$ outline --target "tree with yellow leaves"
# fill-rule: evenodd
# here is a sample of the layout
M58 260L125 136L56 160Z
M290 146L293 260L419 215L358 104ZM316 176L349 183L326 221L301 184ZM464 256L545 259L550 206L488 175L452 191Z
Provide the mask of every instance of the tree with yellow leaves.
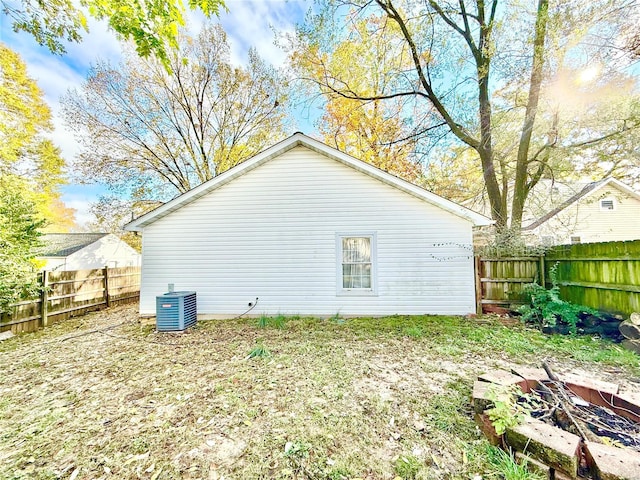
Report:
M33 79L28 76L26 66L19 55L4 45L0 43L0 175L5 185L11 183L20 185L26 198L34 203L38 216L45 220L50 230L67 230L74 224L73 211L65 207L61 201L59 187L65 182L63 173L64 163L59 148L55 146L49 137L53 131L50 109L44 101L42 92Z

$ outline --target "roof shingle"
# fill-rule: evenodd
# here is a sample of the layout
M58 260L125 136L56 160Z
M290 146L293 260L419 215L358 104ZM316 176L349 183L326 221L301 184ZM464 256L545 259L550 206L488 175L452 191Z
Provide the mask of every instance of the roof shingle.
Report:
M39 250L37 255L41 257L66 257L97 241L109 233L50 233L48 234L43 234L40 239L43 245Z

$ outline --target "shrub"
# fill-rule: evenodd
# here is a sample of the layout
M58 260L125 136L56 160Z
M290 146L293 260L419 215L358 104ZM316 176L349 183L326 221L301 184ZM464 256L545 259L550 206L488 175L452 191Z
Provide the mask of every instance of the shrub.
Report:
M529 298L530 304L524 305L518 309L522 316L521 318L525 323L534 324L541 330L545 327L555 327L558 325L566 325L571 334L577 333L577 324L579 320L579 314L586 313L596 316L600 316L597 311L589 307L568 302L560 298L560 289L557 283L557 273L558 263L556 262L550 269L550 277L552 284L552 288L547 289L536 283L527 285L524 290Z
M487 393L487 398L494 406L486 411L498 435L504 434L507 428L514 427L524 422L525 418L530 414L531 408L531 401L530 397L522 392L519 386L515 385L505 386L494 384L489 389Z

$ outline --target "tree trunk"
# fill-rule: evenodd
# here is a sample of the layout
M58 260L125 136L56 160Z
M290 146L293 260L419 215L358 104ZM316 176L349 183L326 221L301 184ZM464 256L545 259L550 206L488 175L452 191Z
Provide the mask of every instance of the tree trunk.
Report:
M538 2L531 76L530 81L528 102L526 107L525 116L518 149L511 215L511 229L517 232L521 230L524 205L530 189L527 183L529 160L529 150L536 117L543 75L544 57L546 29L548 17L548 0L539 0Z
M489 98L488 85L488 74L489 66L487 61L485 66L484 62L478 69L479 81L479 96L481 140L477 150L480 157L483 169L483 175L490 204L492 217L496 222L496 227L500 231L506 226L507 218L507 214L503 200L495 169L492 137L491 106Z

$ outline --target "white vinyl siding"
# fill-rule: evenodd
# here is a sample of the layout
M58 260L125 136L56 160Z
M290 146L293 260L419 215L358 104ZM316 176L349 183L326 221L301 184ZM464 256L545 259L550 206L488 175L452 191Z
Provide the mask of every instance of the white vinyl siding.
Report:
M544 223L533 232L540 236L553 235L557 244L572 243L572 237L579 237L581 243L631 240L640 239L640 200L624 192L611 184L598 191L581 199ZM611 210L611 203L602 204L609 201L614 202Z
M463 314L475 311L474 296L473 258L468 248L471 244L471 222L305 147L296 147L203 196L144 228L141 303L141 314L154 314L155 296L165 292L169 283L175 284L175 290L195 290L198 295L198 311L202 314L234 316L245 311L249 302L259 299L253 313L317 315L371 315L440 313ZM374 282L377 286L377 295L339 295L337 233L375 232Z

